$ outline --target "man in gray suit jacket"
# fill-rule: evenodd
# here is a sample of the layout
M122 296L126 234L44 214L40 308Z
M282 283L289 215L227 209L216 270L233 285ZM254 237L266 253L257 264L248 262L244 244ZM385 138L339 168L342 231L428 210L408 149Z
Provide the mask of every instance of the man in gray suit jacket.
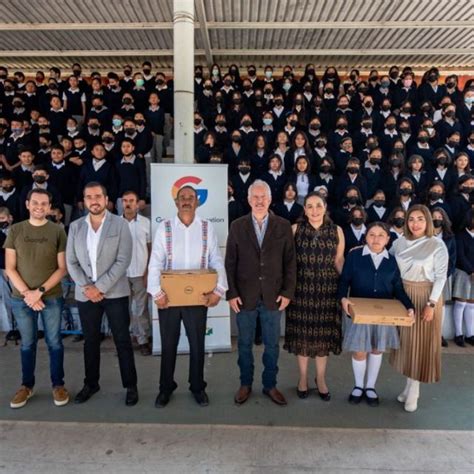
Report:
M75 283L75 297L77 301L84 338L85 379L83 389L76 395L75 403L83 403L99 390L100 356L100 329L102 317L105 310L117 350L123 387L127 389L126 405L130 406L138 403L137 377L129 328L130 321L128 297L130 292L126 272L130 264L132 252L132 238L126 221L121 217L112 214L107 211L108 198L105 187L98 183L92 182L84 187L84 203L89 212L87 216L72 222L70 226L66 252L66 260L69 273Z

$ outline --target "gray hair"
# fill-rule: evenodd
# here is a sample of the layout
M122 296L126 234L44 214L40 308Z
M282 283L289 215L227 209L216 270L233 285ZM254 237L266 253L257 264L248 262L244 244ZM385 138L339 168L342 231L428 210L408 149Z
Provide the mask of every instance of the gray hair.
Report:
M272 198L271 189L268 183L260 179L257 179L249 186L248 193L249 200L254 189L255 188L260 187L265 188L266 191L270 199Z

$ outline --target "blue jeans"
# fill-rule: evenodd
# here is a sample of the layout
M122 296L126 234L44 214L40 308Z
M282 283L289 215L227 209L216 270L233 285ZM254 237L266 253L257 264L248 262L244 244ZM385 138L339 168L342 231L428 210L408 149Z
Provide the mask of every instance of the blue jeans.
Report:
M28 307L22 298L12 297L12 309L21 337L22 384L32 389L36 381L34 376L36 361L37 338L38 324L38 315L41 315L45 334L45 341L49 350L51 382L53 386L60 386L64 385L64 371L63 366L64 352L60 330L61 330L61 314L64 301L62 297L56 298L44 299L45 308L41 312L37 312Z
M257 316L260 317L264 347L264 352L262 358L264 369L262 375L262 384L264 389L269 390L275 387L277 382L279 347L280 329L281 311L269 310L264 306L263 302L259 301L255 309L250 311L243 310L238 313L236 319L239 332L238 339L238 350L239 352L238 363L240 370L240 377L241 385L251 386L253 382L254 366L253 348Z

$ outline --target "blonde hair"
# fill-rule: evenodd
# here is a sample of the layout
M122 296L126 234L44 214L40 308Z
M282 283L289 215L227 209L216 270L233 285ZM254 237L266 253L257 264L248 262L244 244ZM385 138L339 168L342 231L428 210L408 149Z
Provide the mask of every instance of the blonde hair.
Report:
M425 205L419 204L415 204L407 210L405 218L404 231L404 235L407 240L414 240L414 236L410 230L408 224L410 215L414 212L421 212L424 216L426 221L426 225L425 236L429 237L433 237L434 233L434 228L430 211Z

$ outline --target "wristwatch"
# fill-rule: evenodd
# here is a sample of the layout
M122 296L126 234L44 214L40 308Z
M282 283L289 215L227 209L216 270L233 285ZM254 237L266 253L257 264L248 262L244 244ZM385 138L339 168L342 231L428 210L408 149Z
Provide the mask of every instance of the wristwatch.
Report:
M437 305L436 304L430 301L429 300L426 304L428 307L433 308Z
M44 293L46 290L44 286L41 286L37 289L42 293Z

